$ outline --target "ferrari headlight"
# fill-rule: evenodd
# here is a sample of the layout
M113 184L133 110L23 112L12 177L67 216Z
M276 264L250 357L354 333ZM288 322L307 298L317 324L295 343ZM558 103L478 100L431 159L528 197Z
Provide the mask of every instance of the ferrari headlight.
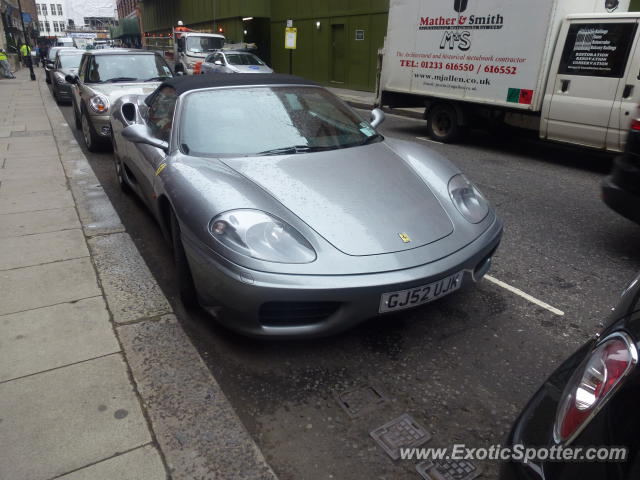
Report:
M479 223L485 218L489 211L489 204L477 187L462 174L458 174L449 180L448 190L452 201L460 213L471 223Z
M106 113L109 108L109 102L106 96L100 95L94 95L89 101L89 105L94 112L99 113Z
M283 221L262 211L245 209L224 212L212 220L209 227L211 233L214 238L233 250L243 255L270 262L299 264L313 262L316 258L316 253L308 241L292 227Z

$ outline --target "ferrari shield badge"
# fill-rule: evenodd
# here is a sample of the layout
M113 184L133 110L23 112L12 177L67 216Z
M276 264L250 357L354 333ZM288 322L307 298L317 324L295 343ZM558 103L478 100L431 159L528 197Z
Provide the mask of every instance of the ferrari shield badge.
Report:
M411 241L410 237L405 233L398 233L399 236L403 242L404 243L410 243Z

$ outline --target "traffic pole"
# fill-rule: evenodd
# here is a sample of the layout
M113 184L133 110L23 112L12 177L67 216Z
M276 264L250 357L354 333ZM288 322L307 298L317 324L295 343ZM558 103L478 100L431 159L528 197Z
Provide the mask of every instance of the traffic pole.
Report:
M22 9L21 4L21 0L18 0L18 5L21 22L23 32L25 39L25 43L28 48L28 55L26 61L30 71L30 77L32 81L36 81L36 77L33 68L33 64L31 54L31 48L30 44L28 40L27 32L25 27ZM18 54L21 55L20 49Z

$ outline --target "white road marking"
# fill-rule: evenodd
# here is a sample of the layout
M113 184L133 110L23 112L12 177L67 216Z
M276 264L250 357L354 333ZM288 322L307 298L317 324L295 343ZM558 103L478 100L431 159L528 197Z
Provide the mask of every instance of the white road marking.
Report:
M493 283L535 304L559 316L563 316L566 314L564 312L542 301L537 299L526 293L489 275L485 275L484 278Z
M428 138L422 137L415 137L416 139L427 142L439 144L443 144L442 142L436 141L433 140Z

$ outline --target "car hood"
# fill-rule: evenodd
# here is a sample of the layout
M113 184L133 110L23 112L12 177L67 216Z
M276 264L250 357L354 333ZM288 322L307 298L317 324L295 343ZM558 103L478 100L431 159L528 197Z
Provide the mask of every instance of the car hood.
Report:
M91 87L95 92L100 93L108 97L111 103L112 103L120 97L124 95L148 95L154 91L159 86L161 82L128 83L124 82L123 81L119 83L91 84Z
M239 73L273 73L273 71L270 67L261 65L234 65L231 67Z
M372 145L321 152L287 155L220 159L223 163L261 187L338 249L349 255L359 256L384 254L416 248L436 241L453 233L452 221L429 187L403 159L381 141Z

